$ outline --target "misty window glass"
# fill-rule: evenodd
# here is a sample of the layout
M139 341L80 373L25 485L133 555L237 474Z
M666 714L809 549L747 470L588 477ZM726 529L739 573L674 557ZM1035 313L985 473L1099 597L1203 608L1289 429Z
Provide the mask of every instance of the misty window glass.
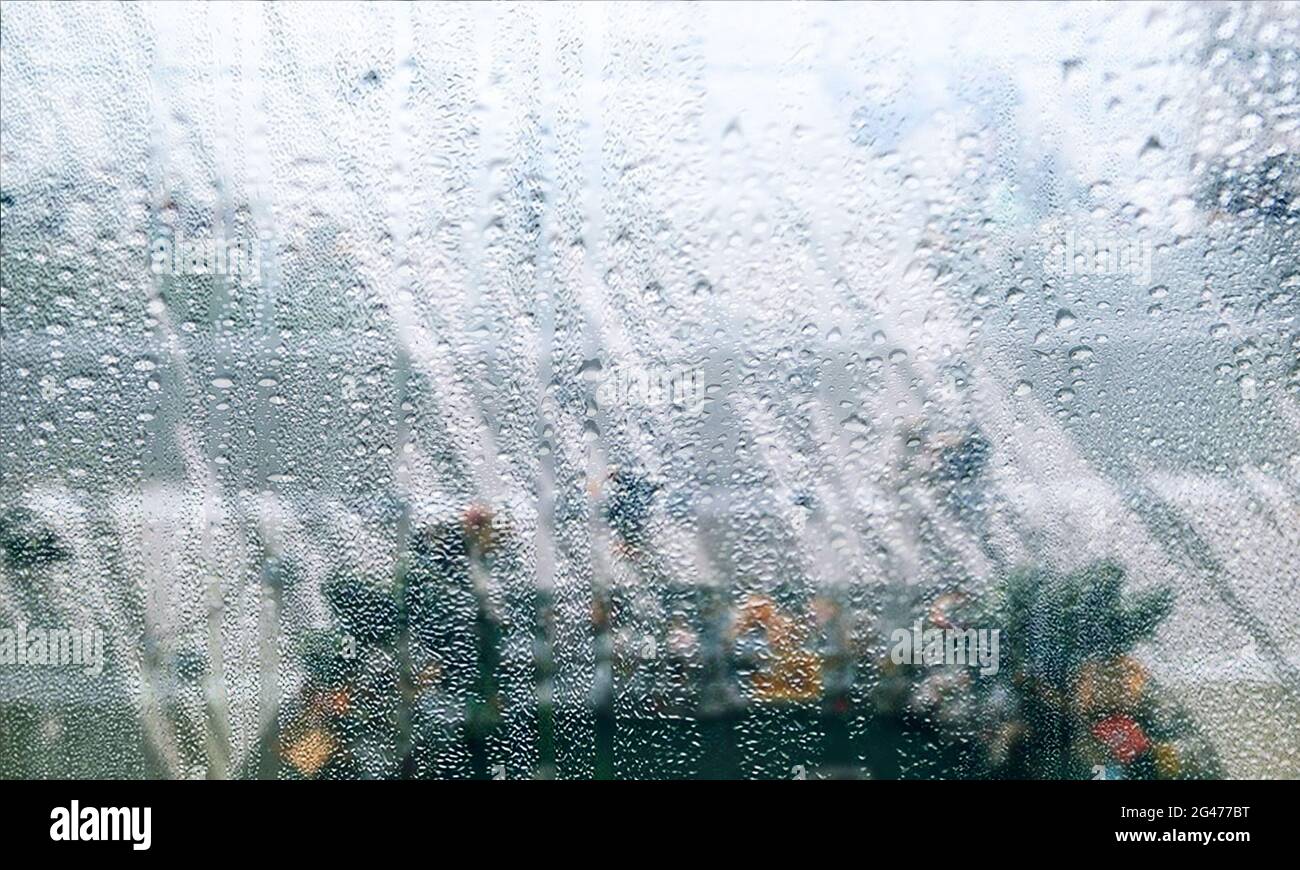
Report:
M6 4L0 29L0 229L0 777L595 777L1297 777L1300 674L1300 278L1297 212L1300 17L1292 4L1170 5Z

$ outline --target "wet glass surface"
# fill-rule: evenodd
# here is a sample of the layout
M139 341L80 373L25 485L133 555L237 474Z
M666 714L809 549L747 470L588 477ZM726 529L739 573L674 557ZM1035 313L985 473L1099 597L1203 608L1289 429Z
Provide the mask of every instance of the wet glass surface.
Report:
M0 156L0 775L39 777L1300 777L1300 361L1298 231L1300 18L1292 4L898 6L5 4L0 36L4 96Z

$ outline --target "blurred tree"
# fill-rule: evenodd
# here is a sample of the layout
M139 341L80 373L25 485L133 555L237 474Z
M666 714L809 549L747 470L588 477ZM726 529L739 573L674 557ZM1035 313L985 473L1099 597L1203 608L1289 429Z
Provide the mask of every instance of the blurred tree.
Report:
M353 575L335 575L324 589L335 618L335 628L317 636L306 654L308 681L281 737L282 756L297 774L308 777L364 778L490 776L489 743L502 722L501 662L502 626L489 597L487 561L499 543L500 531L489 509L473 505L459 521L435 523L412 535L410 546L391 583L384 584Z
M1040 567L1008 576L996 593L978 600L951 593L930 602L928 617L931 627L963 629L997 627L1001 631L1000 668L987 676L967 665L882 664L875 712L911 737L935 744L941 751L926 754L910 775L938 777L1065 779L1200 778L1220 776L1216 756L1185 713L1170 701L1131 652L1134 645L1150 638L1172 608L1173 595L1165 588L1123 594L1124 571L1112 563L1098 563L1065 576Z

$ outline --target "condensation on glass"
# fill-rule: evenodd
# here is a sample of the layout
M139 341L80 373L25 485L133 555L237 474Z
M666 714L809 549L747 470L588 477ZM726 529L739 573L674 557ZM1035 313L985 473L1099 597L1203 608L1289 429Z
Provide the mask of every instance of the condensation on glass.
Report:
M0 775L44 777L598 777L1297 776L1300 675L1300 274L1297 233L1300 16L1293 5L947 6L111 4L4 5L0 292ZM929 634L971 629L970 662L927 661ZM978 631L1002 631L996 658Z

